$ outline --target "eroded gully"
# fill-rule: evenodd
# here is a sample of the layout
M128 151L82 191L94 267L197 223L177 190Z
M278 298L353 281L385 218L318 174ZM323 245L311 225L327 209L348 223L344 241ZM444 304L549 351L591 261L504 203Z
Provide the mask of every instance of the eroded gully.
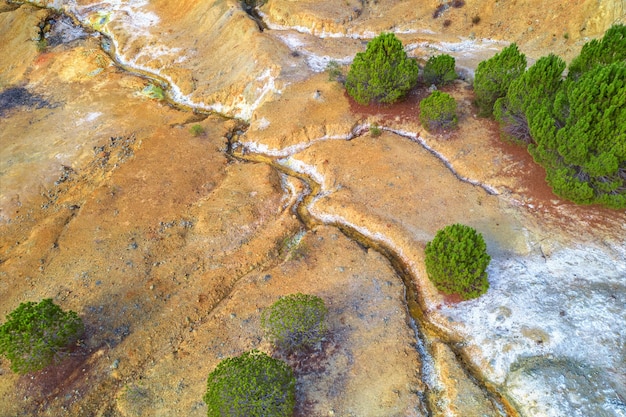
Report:
M446 344L455 355L459 364L471 381L478 386L502 416L516 417L520 415L511 402L499 392L498 387L485 380L480 370L463 351L460 345L460 341L443 331L430 321L425 313L425 303L416 288L417 279L413 270L398 252L387 242L376 238L364 228L344 220L326 221L315 215L311 208L315 201L323 193L321 185L310 175L291 168L284 163L286 154L279 157L248 151L239 141L245 134L247 125L243 122L226 136L228 143L225 152L231 157L244 162L262 163L270 166L288 177L296 178L306 184L305 191L296 200L295 212L306 228L310 230L321 225L334 227L363 247L373 249L381 254L388 260L404 283L406 308L409 318L409 325L414 329L416 341L415 345L422 363L421 377L427 388L426 397L427 414L432 415L436 404L440 399L435 387L437 377L432 367L433 359L430 353L432 343L437 342ZM168 81L154 73L125 65L116 52L114 43L106 34L102 34L101 46L117 67L129 73L146 79L162 88L165 94L165 102L181 111L192 112L200 119L216 113L192 107L175 101L171 92L172 87ZM460 176L449 161L429 147L416 133L385 129L401 138L408 139L419 144L441 163L459 180L480 188L486 193L492 195L497 193L489 186ZM344 140L358 139L367 129L357 129L347 134ZM77 17L65 12L76 24L89 31L94 30L83 24ZM301 151L297 150L293 155Z

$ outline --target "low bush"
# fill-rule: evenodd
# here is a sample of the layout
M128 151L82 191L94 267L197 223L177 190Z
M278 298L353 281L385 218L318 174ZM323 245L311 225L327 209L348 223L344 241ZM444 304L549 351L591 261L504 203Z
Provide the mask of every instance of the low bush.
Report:
M82 321L74 311L65 312L50 299L44 299L39 303L31 302L23 303L7 316L7 321L0 328L0 353L6 356L11 362L11 369L19 374L23 374L40 370L51 364L63 354L69 346L76 342L84 332L84 326Z
M326 319L327 309L324 302L320 297L298 293L282 297L261 314L261 324L267 337L277 348L289 353L305 348L309 348L321 341L327 329L325 319Z
M457 75L455 71L455 60L452 56L445 54L430 57L424 68L423 78L426 85L430 85L434 84L438 86L447 84L457 79Z
M486 251L486 245L482 236L473 228L460 224L452 224L438 231L434 239L427 244L425 250L425 266L429 278L436 288L447 294L459 294L463 300L475 298L485 293L489 286L486 270L491 258Z
M448 130L456 128L458 123L457 112L456 113L457 104L453 97L446 93L436 90L429 96L420 102L420 121L427 130L432 132L442 130Z
M475 102L479 110L480 116L491 116L493 112L493 108L497 99L505 96L512 81L519 77L526 70L526 59L524 54L520 53L515 42L490 59L480 62L476 70L474 82Z
M419 69L415 60L408 57L399 39L393 33L384 33L369 41L365 52L357 53L348 73L345 84L348 94L359 103L365 105L371 102L386 103L392 103L403 97L417 82Z
M235 357L226 359L220 362L207 378L207 390L203 398L208 407L207 417L288 417L293 415L295 404L295 378L292 370L285 362L271 357L264 353L254 350Z

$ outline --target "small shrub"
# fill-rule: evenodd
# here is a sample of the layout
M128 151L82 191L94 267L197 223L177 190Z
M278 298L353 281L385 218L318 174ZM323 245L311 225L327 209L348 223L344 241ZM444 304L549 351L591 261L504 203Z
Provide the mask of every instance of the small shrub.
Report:
M481 20L480 16L478 15L476 15L472 17L472 24L475 25L479 24Z
M191 134L196 137L201 136L205 134L205 129L199 124L195 124L191 126L190 131Z
M465 1L463 0L454 0L451 2L451 6L455 8L460 8L464 6L465 5Z
M148 85L142 90L142 94L152 99L161 100L165 99L165 95L163 89L159 86L152 83Z
M11 362L11 369L19 374L23 374L40 370L51 364L72 344L77 341L84 332L84 325L76 313L72 311L65 312L50 299L44 299L38 304L33 302L21 303L19 307L7 316L7 322L0 326L0 353L6 356Z
M226 359L220 362L207 378L207 390L203 398L208 407L207 417L289 417L293 415L295 404L295 378L291 369L285 362L272 358L264 353L255 350L244 353L240 356Z
M370 135L373 137L378 137L382 134L382 130L380 128L377 124L372 124L369 129L370 131Z
M445 19L447 20L444 20L443 25L445 27L449 27L452 23L453 22L449 19Z
M423 76L424 82L428 85L434 84L438 86L447 84L455 80L457 77L455 70L455 58L446 54L439 55L430 57L425 66Z
M329 77L329 81L345 82L345 76L341 67L339 63L334 60L328 62L326 69Z
M420 121L425 128L429 131L433 131L453 129L457 127L458 121L456 110L457 104L453 97L448 94L436 90L431 95L420 102Z
M41 36L36 43L38 53L39 52L44 52L48 46L48 42L46 38L43 36Z
M289 353L309 347L313 347L317 343L321 341L326 331L326 325L325 321L327 310L323 300L316 296L297 293L283 297L261 313L261 324L264 329L267 338L278 348Z
M526 70L526 59L524 54L520 53L515 43L513 43L491 58L487 60L480 62L476 70L474 83L475 101L481 116L491 116L493 112L493 108L497 99L505 96L512 81L519 77Z
M393 103L402 97L416 84L419 70L416 61L408 57L399 39L393 33L383 33L370 41L365 52L357 53L346 78L346 88L349 95L361 104L368 104L373 101L381 103Z
M475 298L485 293L489 286L486 270L491 258L486 251L486 245L482 236L473 228L460 224L452 224L438 231L434 239L425 246L425 266L429 278L436 288L447 294L459 294L463 300Z

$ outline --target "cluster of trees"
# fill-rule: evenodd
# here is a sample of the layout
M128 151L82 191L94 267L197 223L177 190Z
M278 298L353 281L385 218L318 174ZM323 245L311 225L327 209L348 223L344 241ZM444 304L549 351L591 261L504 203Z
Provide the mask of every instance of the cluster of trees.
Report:
M393 103L404 97L413 88L418 84L419 68L417 62L413 59L408 57L400 40L393 33L384 33L371 40L368 44L365 52L357 53L348 73L345 79L345 86L348 93L358 103L365 105L372 103ZM421 121L428 130L443 130L455 128L457 124L456 101L448 94L435 91L432 95L422 102L420 106ZM424 84L440 86L447 84L453 81L458 77L455 71L455 59L448 55L444 54L431 57L425 65L422 76ZM336 64L329 67L331 78L338 79Z
M570 63L567 76L563 75L566 68L565 62L553 54L543 57L526 70L526 57L512 44L490 59L478 65L474 85L477 105L482 115L495 117L500 124L503 138L524 144L535 160L546 169L547 181L557 195L579 204L599 204L616 209L626 208L626 25L615 25L608 30L602 39L589 42L583 46L580 55Z
M571 62L565 78L566 63L559 57L551 54L540 59L527 70L527 59L514 43L490 59L479 63L474 82L475 100L480 116L495 117L500 124L503 137L525 145L537 163L543 166L547 173L546 179L557 195L580 204L601 204L610 208L621 209L626 207L626 25L615 25L608 30L602 39L589 42L583 46L580 55ZM404 97L417 83L419 70L416 62L407 56L400 41L392 33L383 33L368 43L366 51L357 54L344 82L348 93L360 104L381 103L392 103ZM420 121L428 131L453 129L457 125L456 102L447 94L436 91L420 103ZM441 85L455 80L454 59L446 54L430 58L424 69L422 78L427 85Z

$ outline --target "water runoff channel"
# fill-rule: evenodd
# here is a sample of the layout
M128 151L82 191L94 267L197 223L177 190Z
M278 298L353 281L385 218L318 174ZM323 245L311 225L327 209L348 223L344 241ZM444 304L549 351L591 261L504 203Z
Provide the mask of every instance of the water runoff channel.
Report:
M280 158L248 151L239 144L239 138L244 136L248 126L245 121L237 120L241 122L226 135L227 144L225 152L229 157L242 162L267 164L284 175L298 179L305 185L303 193L297 200L294 210L301 223L309 230L321 225L334 227L364 248L375 250L385 257L402 280L405 290L405 305L409 318L409 324L415 335L415 346L421 361L421 378L428 390L419 397L425 408L423 412L430 417L441 399L439 394L441 385L435 370L434 360L430 352L430 347L433 342L445 343L451 350L468 377L487 397L502 417L520 417L519 413L509 399L500 393L497 387L484 379L479 368L472 363L455 340L431 323L424 313L424 304L414 284L416 280L411 269L398 253L384 242L366 235L349 223L323 221L312 214L309 209L313 201L320 195L321 187L311 176L294 170L279 162ZM101 37L101 48L118 68L131 75L138 76L163 89L165 103L180 111L193 113L198 121L212 115L219 115L217 112L181 103L173 99L171 83L157 74L125 64L116 51L115 43L106 33L98 32ZM86 25L68 11L57 12L71 19L75 25L88 32L94 32L94 29ZM225 115L220 115L225 118L233 119Z

